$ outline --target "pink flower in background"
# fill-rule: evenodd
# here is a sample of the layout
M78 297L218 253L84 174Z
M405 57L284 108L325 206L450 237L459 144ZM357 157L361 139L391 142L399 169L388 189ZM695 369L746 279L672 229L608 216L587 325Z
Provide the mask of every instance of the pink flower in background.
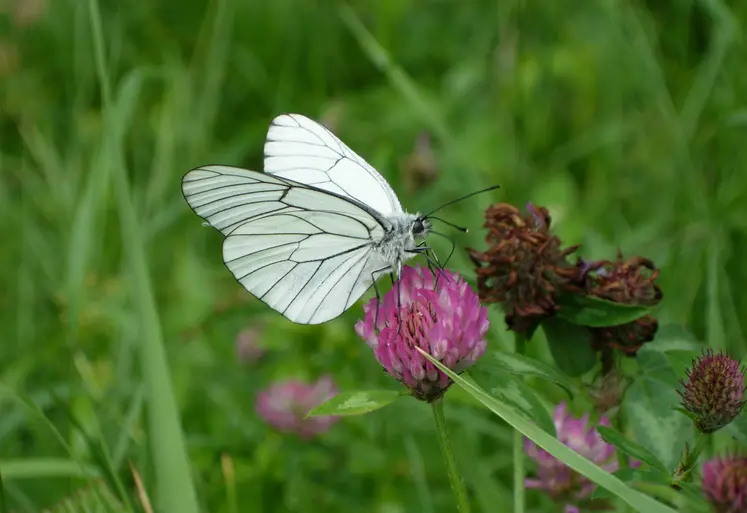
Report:
M373 349L375 357L388 373L409 388L416 398L429 402L441 397L451 384L451 380L415 349L420 348L457 373L469 368L481 357L486 348L485 335L489 326L486 308L480 305L478 296L458 274L440 270L437 287L432 273L426 268L405 266L402 271L399 287L395 284L384 296L379 305L375 297L364 308L365 317L355 325L356 332Z
M715 509L716 513L742 513L747 511L747 456L741 455L731 455L723 457L717 457L704 463L702 471L703 477L702 489L704 493Z
M237 359L242 363L247 364L251 364L257 362L264 355L265 351L260 345L260 341L262 334L262 330L255 326L251 326L243 329L238 333L235 342L235 350Z
M573 470L526 438L525 443L526 454L538 463L537 479L527 479L525 483L526 487L544 490L555 500L566 502L565 513L580 512L576 504L590 497L596 485L585 477ZM554 411L553 418L559 441L609 472L615 472L619 467L614 446L606 443L594 427L589 425L588 413L579 419L571 415L565 402L561 402ZM599 425L610 426L609 420L603 416ZM637 466L640 462L632 462L632 466Z
M318 434L326 432L340 418L333 416L313 417L305 418L306 414L314 407L337 395L338 389L330 376L324 376L311 385L295 379L277 382L258 394L255 407L257 414L263 418L267 423L283 433L294 433L304 438L308 439Z

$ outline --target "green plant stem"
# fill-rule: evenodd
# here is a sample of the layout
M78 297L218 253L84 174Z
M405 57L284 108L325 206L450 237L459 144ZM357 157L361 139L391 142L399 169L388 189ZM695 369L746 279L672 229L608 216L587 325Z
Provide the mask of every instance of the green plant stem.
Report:
M691 450L686 446L683 456L673 475L672 486L677 487L682 482L688 482L691 478L691 472L696 465L700 455L709 440L709 436L696 429L695 442Z
M440 445L443 453L451 485L457 504L457 510L462 513L470 513L470 505L468 501L466 489L464 485L457 467L447 430L443 409L443 399L439 398L431 403Z
M513 493L514 497L513 504L513 509L514 513L524 513L525 507L525 480L524 451L524 437L520 431L514 429L513 436ZM526 343L525 337L521 334L514 332L515 350L516 353L522 355L525 353Z
M709 439L709 435L705 434L698 430L696 436L696 442L691 452L690 450L688 465L688 470L690 470L694 467L697 462L702 451L705 447Z
M525 508L525 484L524 486L525 475L523 441L524 437L520 431L514 429L513 436L513 469L514 513L523 513Z

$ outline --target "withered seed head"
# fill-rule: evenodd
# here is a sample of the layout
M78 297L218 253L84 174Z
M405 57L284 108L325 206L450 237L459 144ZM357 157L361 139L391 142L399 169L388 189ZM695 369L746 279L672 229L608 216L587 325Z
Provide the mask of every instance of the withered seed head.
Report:
M659 287L654 283L660 272L651 261L642 257L635 257L624 261L620 252L615 262L609 261L585 262L579 259L577 266L584 274L583 280L585 292L590 295L622 304L631 305L654 306L662 299L662 293ZM617 326L592 329L594 347L599 350L608 347L620 350L630 356L635 355L643 344L653 340L658 328L658 321L649 314L632 322Z
M483 252L472 249L468 251L477 268L477 280L480 299L486 303L501 303L506 313L506 321L510 329L519 332L527 332L544 318L553 315L558 309L556 299L560 290L569 288L581 291L578 284L582 275L580 269L567 261L567 256L575 251L578 246L562 249L560 239L550 233L551 219L547 208L528 205L529 214L522 216L518 209L509 204L503 203L490 206L485 213L485 227L489 230L486 239L489 248Z

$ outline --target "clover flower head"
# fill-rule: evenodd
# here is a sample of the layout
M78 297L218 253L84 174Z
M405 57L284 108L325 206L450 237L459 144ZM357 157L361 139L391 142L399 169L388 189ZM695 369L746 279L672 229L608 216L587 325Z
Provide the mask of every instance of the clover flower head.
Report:
M314 407L334 397L339 391L331 376L324 376L314 383L308 383L295 379L289 379L276 382L258 394L255 407L257 414L277 430L284 433L294 433L305 439L309 439L316 435L326 432L340 418L333 416L320 416L305 418L306 414Z
M527 479L525 483L526 487L543 490L555 500L565 502L565 511L578 511L578 504L589 498L596 487L594 483L536 445L530 439L525 439L525 453L538 464L537 478ZM580 418L573 417L564 401L555 407L553 419L559 441L609 472L615 472L619 467L615 448L603 440L594 426L590 424L588 413ZM610 426L610 422L606 417L602 417L598 425ZM633 462L635 467L640 462Z
M745 387L744 372L738 361L723 353L716 354L708 348L693 363L692 367L687 370L687 380L680 380L684 391L678 391L681 397L682 406L693 415L696 427L703 433L711 433L725 426L734 420L740 413L745 403Z
M400 278L379 302L374 298L364 306L364 318L357 323L355 327L357 333L373 350L377 360L388 373L409 388L416 398L429 402L441 397L452 383L450 379L415 349L420 348L450 369L458 373L473 365L482 355L486 348L485 335L489 326L486 308L480 305L478 296L462 278L455 273L439 270L437 278L426 268L405 266Z

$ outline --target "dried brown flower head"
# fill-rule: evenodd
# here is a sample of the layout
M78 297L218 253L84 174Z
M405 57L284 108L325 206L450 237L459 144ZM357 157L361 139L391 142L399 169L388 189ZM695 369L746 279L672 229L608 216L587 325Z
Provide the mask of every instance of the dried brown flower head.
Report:
M501 303L506 313L506 321L510 329L526 334L543 319L554 314L559 309L556 300L561 289L571 289L583 292L578 286L582 274L580 269L567 261L567 256L575 251L578 246L562 249L560 239L550 233L550 216L547 208L528 205L529 213L523 216L513 205L503 203L490 206L485 213L485 227L489 230L486 239L488 249L483 252L472 249L468 251L477 268L477 280L480 298L484 303Z
M659 287L654 283L660 273L651 260L641 257L636 257L623 261L622 254L618 253L618 259L614 261L601 261L588 263L579 261L578 267L584 272L584 287L589 295L626 305L655 306L662 299L662 293ZM652 340L658 328L658 321L650 315L646 315L634 321L617 326L592 329L594 347L599 350L606 348L618 349L628 355L635 355L643 344Z

